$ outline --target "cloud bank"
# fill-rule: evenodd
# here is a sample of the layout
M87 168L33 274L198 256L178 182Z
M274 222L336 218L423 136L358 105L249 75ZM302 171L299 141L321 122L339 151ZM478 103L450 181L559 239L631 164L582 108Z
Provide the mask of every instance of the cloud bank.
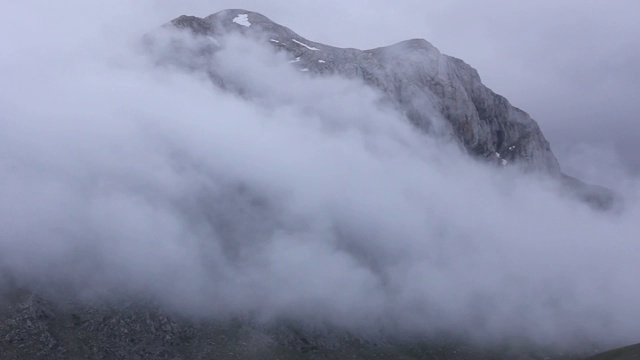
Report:
M249 315L265 321L284 319L337 326L353 331L376 327L418 335L448 332L481 340L496 340L515 335L546 344L565 343L585 338L604 343L631 343L640 329L637 255L640 250L639 182L622 169L618 184L628 201L621 214L598 213L557 193L552 183L472 162L455 147L415 132L400 115L381 105L379 94L359 83L336 78L314 78L297 71L264 44L234 38L216 58L216 65L235 85L248 90L242 97L220 91L201 75L167 67L157 67L134 46L140 35L162 22L156 4L121 1L95 7L76 1L67 2L68 9L53 8L44 1L1 5L18 19L3 23L0 33L8 55L0 59L0 77L6 85L0 91L0 265L3 275L23 286L70 289L79 296L93 299L112 294L149 298L174 312L209 319ZM593 158L574 157L582 170Z

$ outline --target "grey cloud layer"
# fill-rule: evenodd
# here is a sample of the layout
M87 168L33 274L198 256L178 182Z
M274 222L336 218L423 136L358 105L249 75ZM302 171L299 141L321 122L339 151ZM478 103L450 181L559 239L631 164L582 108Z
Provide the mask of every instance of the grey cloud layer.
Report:
M558 195L552 184L506 171L498 172L466 159L456 148L418 134L396 113L379 105L378 94L360 84L339 79L311 79L261 45L239 41L220 54L218 65L235 83L248 89L252 101L220 92L204 78L172 69L155 68L127 45L176 5L153 12L154 5L124 1L96 8L69 1L69 9L56 10L42 2L36 12L28 5L1 5L26 20L4 23L2 35L12 56L0 59L0 76L13 86L0 89L0 199L0 269L21 283L36 286L65 286L91 298L108 292L148 297L177 312L208 318L252 314L266 320L281 317L331 323L354 331L377 324L421 334L439 330L479 333L490 339L516 334L544 342L569 341L581 336L612 343L631 342L640 329L636 307L640 300L636 278L639 230L638 180L625 178L626 209L620 214L600 214ZM83 10L94 15L86 21Z

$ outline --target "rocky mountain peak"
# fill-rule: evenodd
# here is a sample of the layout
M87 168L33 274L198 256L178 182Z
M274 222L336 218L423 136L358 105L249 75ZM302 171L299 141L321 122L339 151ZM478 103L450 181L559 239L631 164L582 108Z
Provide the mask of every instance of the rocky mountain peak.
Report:
M474 218L477 212L459 213L448 209L443 214L433 213L436 218L457 218L451 223L437 219L427 226L424 220L434 216L420 206L404 206L393 197L380 208L388 208L390 216L359 217L368 211L378 213L376 205L367 201L360 207L345 206L342 197L371 178L368 173L343 192L328 190L337 194L335 222L321 219L308 228L322 228L318 235L307 229L305 217L298 217L298 207L316 208L313 200L307 206L304 191L299 204L283 211L290 220L281 222L281 217L264 215L279 206L251 193L254 189L242 183L227 185L224 180L208 182L217 174L183 160L178 149L169 145L167 167L178 165L164 174L164 162L153 163L149 178L162 178L157 188L137 178L125 191L113 190L108 181L102 181L102 170L88 177L96 185L97 201L92 197L70 214L68 223L53 216L40 228L41 216L63 210L60 205L75 205L75 199L56 196L67 187L51 186L56 194L51 202L34 190L34 212L37 219L32 223L24 220L21 201L10 202L8 210L17 209L19 226L8 248L34 236L45 240L26 244L46 244L43 252L17 252L17 258L10 252L0 274L0 351L3 359L74 359L78 358L115 359L396 359L466 358L470 359L523 358L579 359L581 354L559 354L551 349L531 349L518 332L504 342L480 346L467 343L467 334L478 331L480 339L491 337L483 333L497 322L508 321L507 332L531 323L555 334L563 333L552 326L585 313L592 307L573 309L571 301L564 303L561 295L566 294L571 298L593 293L602 287L597 282L591 287L579 287L590 282L593 277L581 274L587 280L578 284L578 293L563 285L576 277L560 277L561 296L547 289L559 283L547 283L548 274L560 274L563 269L575 270L594 263L578 253L575 268L573 251L566 257L541 258L531 264L536 275L542 265L556 266L564 259L571 261L570 267L560 267L542 276L526 277L518 265L512 268L509 248L502 254L485 241L466 243L465 235L476 236L478 227L473 226L458 232L456 227L465 222L480 222L487 217ZM207 61L230 42L222 38L231 33L252 36L283 56L273 58L305 74L318 77L329 75L355 79L378 91L387 103L420 131L452 139L470 156L493 165L498 170L511 166L559 180L578 197L601 207L609 207L613 197L608 190L587 185L562 173L548 143L536 123L529 115L483 85L477 71L464 61L443 54L425 39L411 39L385 47L363 50L335 47L312 41L258 13L240 9L220 11L204 18L182 15L164 26L189 32L156 44L152 34L146 37L145 45L169 45L168 51L155 52L160 63L167 61L176 66L185 66L199 75L204 74L223 90L241 92L225 72L217 71L215 61ZM548 224L535 218L540 211L519 213L508 219L498 218L512 208L489 214L500 221L491 222L490 238L508 227L522 233L519 223L508 222L523 214L529 224L554 227L557 223ZM520 296L529 297L539 289L543 291L534 300L549 306L549 312L531 312L531 319L518 317L529 302L518 302ZM383 304L356 316L356 326L340 328L342 318L367 307L368 297ZM357 273L355 279L321 291L313 284L307 290L305 282L330 283L350 275L349 270ZM42 268L47 274L30 286L30 279L39 277L23 270L41 260L45 260ZM363 192L362 198L371 199L397 184L383 181L384 185ZM457 277L458 272L487 272L488 276L478 277L479 287L467 289L476 277ZM444 193L442 203L447 205L456 201L464 206L474 201ZM276 279L273 291L235 291L239 288L259 288L272 278ZM397 198L411 198L411 203L429 203L411 192L401 191ZM395 244L396 239L407 236L415 230L418 247L410 242ZM49 261L47 253L65 253L67 244L79 250ZM484 313L495 312L504 303L515 310L485 317ZM420 322L433 323L427 334L412 328ZM478 257L462 256L459 250L468 247L473 254L479 249L485 251ZM476 265L505 260L498 271ZM522 295L513 291L514 280L524 279ZM498 239L499 247L516 237L514 232ZM175 300L182 291L193 292L194 299ZM253 246L267 254L255 257L257 266L252 266ZM537 324L539 314L553 318L555 322ZM242 307L252 295L259 301L257 306ZM209 96L220 93L206 91L203 106L209 110ZM514 295L513 305L493 300ZM582 231L559 235L581 240ZM180 40L193 36L198 40L181 47ZM349 288L362 282L364 291L351 293ZM195 264L176 271L179 260ZM284 290L294 296L281 298L271 295ZM224 314L227 302L239 302L228 307L241 309ZM325 211L309 210L308 218L316 218ZM169 122L178 123L182 115L182 107ZM410 319L407 334L397 324ZM528 256L528 248L515 246L513 250ZM320 279L308 274L333 273L330 277ZM592 329L609 321L586 322ZM387 172L395 179L401 177L386 168L374 175ZM156 201L154 195L166 189L166 197ZM537 240L546 231L518 241ZM349 333L350 329L360 329L371 325L375 329ZM203 132L202 143L212 142L208 132ZM177 238L175 243L160 236L162 231L169 231L167 238ZM567 229L581 227L579 222L569 221ZM423 247L424 240L432 237L433 247ZM385 217L391 225L373 226ZM461 329L462 336L450 336L450 330ZM323 304L335 296L337 307ZM265 167L252 170L263 174L273 169ZM333 313L338 320L318 321ZM142 89L154 91L158 83L154 82ZM402 221L414 213L419 213L415 221ZM57 286L56 279L68 277L72 279ZM275 177L268 182L278 183L288 175ZM73 188L82 182L60 181ZM215 152L206 147L201 151L207 157ZM316 195L323 208L325 192ZM505 285L492 281L497 277L505 277ZM376 316L391 313L389 322ZM298 180L306 189L309 177ZM352 212L358 215L349 221L343 219ZM423 294L430 293L433 280L435 298ZM171 287L181 281L186 281L185 287ZM450 308L439 304L451 302L458 304ZM241 279L232 285L224 284L237 277ZM321 172L311 167L311 178ZM48 272L55 273L50 288ZM300 315L289 316L290 310L299 310ZM387 332L377 333L378 322ZM120 186L120 172L116 172L116 185ZM208 302L222 293L220 302ZM361 324L359 316L373 319ZM139 211L126 211L140 203ZM297 201L286 199L284 208ZM98 146L101 153L113 147ZM18 264L17 276L9 270ZM419 176L415 188L424 186ZM244 148L248 141L239 141L239 148ZM247 161L247 168L261 161ZM134 166L122 166L126 174ZM318 310L317 302L330 310ZM120 132L116 132L116 145L121 139ZM290 252L285 258L272 255ZM432 279L424 279L431 271L435 274ZM101 221L114 215L114 222ZM120 273L115 267L131 268ZM448 242L454 244L450 250L443 245ZM555 254L556 248L540 254ZM198 107L189 114L199 116ZM608 231L614 226L594 228ZM113 248L118 248L109 256L103 256ZM619 352L597 358L608 359ZM50 213L38 211L51 206ZM91 216L77 216L86 210ZM419 267L433 261L433 267ZM87 277L73 277L87 271ZM204 277L201 281L190 282L196 277ZM562 247L568 248L576 243L569 242ZM419 288L416 294L409 293L412 288ZM312 261L316 254L321 258L318 262ZM214 109L207 116L218 116ZM315 247L315 236L322 240ZM136 159L131 165L144 164ZM208 308L198 317L201 307ZM185 135L185 141L197 140ZM603 271L601 265L592 274ZM231 157L230 163L242 162ZM138 275L138 281L127 281ZM394 247L381 247L390 242ZM152 194L147 202L146 191ZM131 216L131 223L122 220ZM295 309L302 302L303 310ZM589 348L580 351L592 354ZM304 75L294 79L304 81ZM70 289L77 283L80 289Z
M425 132L433 131L436 121L444 125L444 132L456 139L469 154L501 166L518 165L527 171L540 172L559 177L560 169L547 141L536 123L524 112L514 107L503 97L496 94L483 85L476 70L461 60L441 54L434 46L424 39L410 39L389 46L366 50L333 47L306 39L284 26L278 24L261 14L241 9L229 9L202 18L182 16L172 21L170 26L191 31L196 35L214 38L233 32L258 35L270 43L276 50L286 52L291 59L292 65L303 71L318 74L337 74L350 78L357 78L382 91L390 102L405 114L408 120Z
M526 172L542 174L558 179L570 193L599 207L610 207L614 201L614 194L602 188L591 186L563 174L548 142L535 121L524 111L514 106L504 97L495 93L483 84L477 70L462 60L443 54L425 39L411 39L388 46L366 50L333 47L304 38L290 29L274 22L262 14L242 9L227 9L202 18L181 15L166 26L189 31L195 35L207 37L217 43L216 39L230 33L236 33L253 36L268 43L277 51L285 53L294 67L303 72L319 75L334 75L361 80L382 92L387 100L415 126L422 131L452 138L472 157L494 164L498 167L516 166ZM224 76L209 68L209 74L213 81L222 87L225 83Z

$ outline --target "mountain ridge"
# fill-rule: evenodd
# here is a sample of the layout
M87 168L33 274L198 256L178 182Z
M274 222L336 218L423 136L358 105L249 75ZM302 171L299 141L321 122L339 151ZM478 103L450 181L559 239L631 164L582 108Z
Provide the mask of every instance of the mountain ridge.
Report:
M441 54L434 46L424 39L405 40L392 45L365 50L350 48L338 48L309 40L258 13L240 9L233 9L219 12L204 18L182 16L172 21L170 25L191 31L197 35L213 37L220 36L230 31L246 34L253 32L267 38L273 47L288 54L297 68L321 75L336 74L349 78L358 78L385 93L417 128L429 132L438 115L443 115L450 132L464 147L468 153L499 165L505 161L516 163L528 171L559 175L559 166L537 124L523 111L512 106L507 99L494 93L482 84L478 72L462 60ZM246 15L252 26L244 26L234 23L233 19L241 14ZM429 106L437 107L437 113L432 112Z
M276 23L262 14L242 9L227 9L202 18L182 15L164 26L189 31L197 36L203 36L213 39L231 32L257 36L268 42L277 50L287 53L291 63L302 71L320 75L335 75L360 80L384 93L386 97L416 128L426 132L438 132L455 140L472 157L499 166L516 166L527 172L549 175L558 181L563 192L585 202L598 209L612 209L621 204L620 197L608 189L588 184L563 173L550 145L537 124L525 111L512 105L504 96L497 94L483 84L477 70L463 60L443 54L426 39L410 39L386 46L363 50L335 47L306 39L287 27ZM238 24L232 20L241 15L246 15L249 26ZM215 83L224 84L224 79L213 71L210 75Z
M470 348L468 344L392 344L341 334L322 334L293 327L265 328L258 325L233 321L213 323L199 322L162 311L146 302L115 301L116 305L52 301L50 297L34 295L30 289L16 292L0 314L0 351L8 358L62 359L67 358L173 359L192 358L264 358L297 359L339 358L360 359L382 358L406 359L453 358L473 359L516 358L529 359L553 355L554 359L578 359L578 354L559 355L547 349L533 349L508 345L499 349ZM460 142L462 148L472 156L499 167L518 166L529 172L545 174L570 183L570 188L586 190L581 198L597 203L603 200L578 180L563 175L549 145L536 123L523 111L511 105L506 98L496 94L481 83L478 72L462 60L443 55L425 39L411 39L385 47L363 50L334 47L311 41L257 13L236 9L217 13L204 18L181 16L165 26L190 30L209 44L200 55L207 56L219 46L216 37L230 30L246 34L257 29L276 50L285 52L292 66L303 72L318 75L331 74L360 79L382 91L401 113L420 130L429 133L439 132ZM214 69L206 68L212 81L222 87L228 85L228 80ZM198 67L198 62L185 64Z
M390 102L419 130L438 134L454 139L466 153L475 158L499 166L516 166L526 172L547 175L557 180L563 192L585 202L598 209L611 209L621 204L621 198L608 189L588 184L563 173L550 145L536 122L523 110L512 105L504 96L497 94L483 84L477 70L462 60L442 53L426 39L410 39L386 46L363 50L330 46L304 38L289 28L274 22L262 14L242 9L227 9L202 18L182 15L164 26L189 31L195 35L213 39L231 32L256 36L267 42L277 50L286 53L293 66L304 72L319 75L337 75L347 78L362 80L368 85L382 92ZM221 86L225 79L214 71L209 72L213 81ZM240 17L246 21L243 25L233 20Z

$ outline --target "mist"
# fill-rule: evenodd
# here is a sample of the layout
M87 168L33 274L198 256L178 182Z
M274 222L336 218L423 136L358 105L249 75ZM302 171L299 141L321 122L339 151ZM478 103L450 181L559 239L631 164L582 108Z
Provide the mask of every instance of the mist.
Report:
M216 0L215 9L240 8L260 12L311 40L336 46L364 49L384 46L412 38L425 38L443 53L460 58L477 69L486 85L529 113L539 124L561 163L571 164L570 174L591 182L616 187L616 181L607 175L610 165L598 162L583 168L579 158L591 155L598 149L598 158L611 158L622 165L621 171L637 176L640 172L640 159L636 155L640 150L634 135L640 133L636 95L640 78L640 40L636 35L640 29L634 15L640 11L640 4L633 0L620 0L613 2L570 0L559 2L550 0L522 3L505 0L476 1L462 0L444 2L429 0L400 0L392 2L379 0L355 1L326 0L322 2L302 1L293 3L265 0ZM210 2L195 0L175 1L166 0L156 3L156 9L168 19L179 13L207 16L214 11ZM603 169L593 172L592 167L601 165Z
M0 25L0 38L5 45L0 62L0 172L0 266L3 276L22 287L66 290L80 299L95 300L115 295L148 299L168 310L202 320L251 316L267 323L283 319L359 332L375 330L422 336L444 332L489 342L516 336L541 344L568 344L585 339L610 346L638 341L640 290L637 280L640 230L639 181L616 155L586 144L570 159L577 172L606 164L626 205L617 213L598 212L560 193L551 181L472 161L455 145L416 131L400 114L385 106L380 94L357 81L333 77L317 78L295 70L284 56L274 53L266 42L229 37L215 59L215 68L244 93L238 95L217 89L205 75L159 65L138 47L141 36L180 14L166 15L177 6L121 0L101 5L72 1L56 7L40 0L0 6L3 12L14 15ZM593 165L599 155L608 160Z

